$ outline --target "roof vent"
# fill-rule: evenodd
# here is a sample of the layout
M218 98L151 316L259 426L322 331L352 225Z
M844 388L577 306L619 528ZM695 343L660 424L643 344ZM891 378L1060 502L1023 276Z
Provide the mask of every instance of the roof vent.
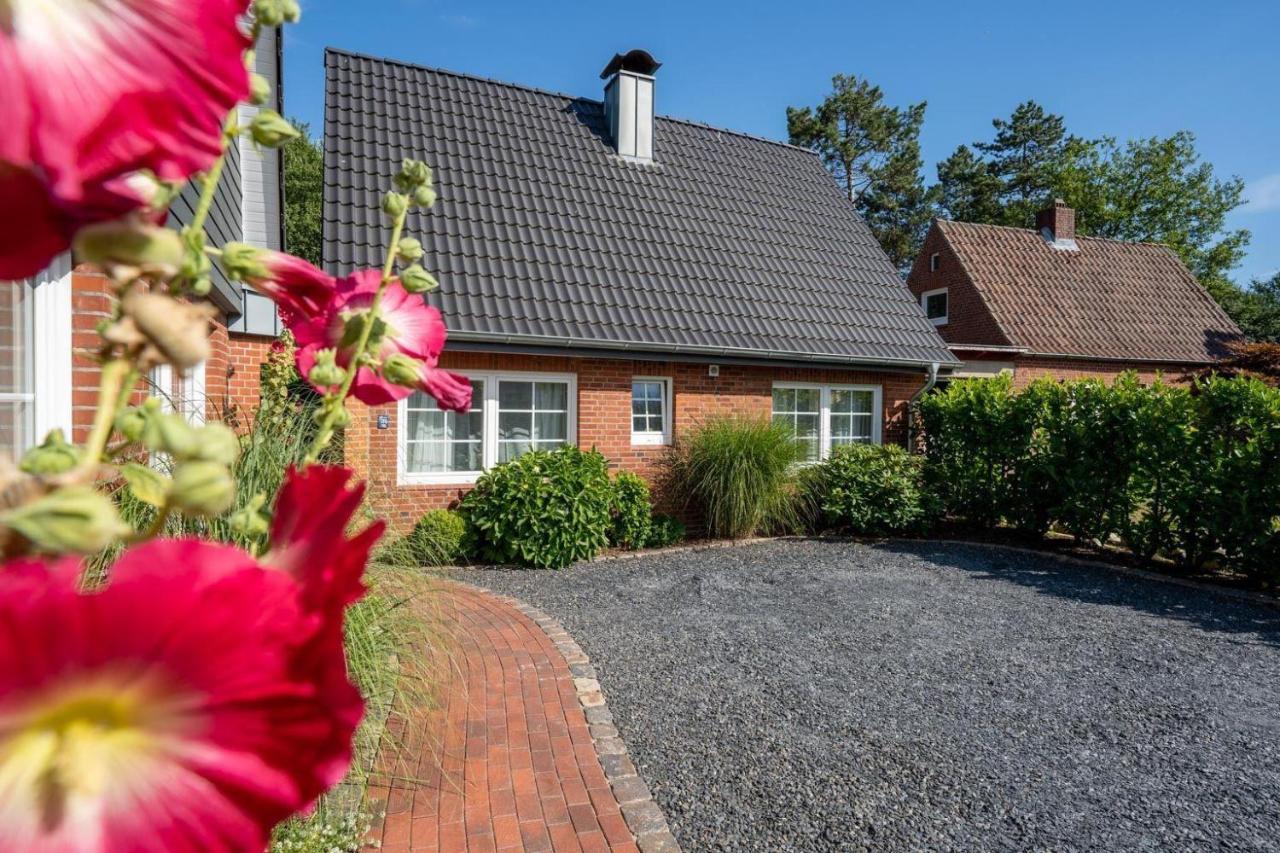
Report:
M1055 199L1052 205L1037 214L1036 225L1039 232L1050 246L1057 249L1075 252L1078 248L1075 238L1075 211L1061 199Z
M654 135L654 75L661 65L647 51L636 49L623 54L616 54L601 72L601 78L606 80L604 106L610 137L621 158L635 162L648 163L653 161Z

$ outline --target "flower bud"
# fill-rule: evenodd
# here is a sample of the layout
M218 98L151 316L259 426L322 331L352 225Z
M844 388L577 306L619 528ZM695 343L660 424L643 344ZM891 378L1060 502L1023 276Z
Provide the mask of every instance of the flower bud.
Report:
M202 276L195 279L191 284L189 289L192 295L200 297L208 296L212 289L212 280L207 276Z
M77 448L68 443L62 430L55 429L49 432L42 444L29 450L22 458L19 469L26 473L36 475L54 475L64 473L72 469L79 463L80 455Z
M215 422L196 429L196 448L192 458L217 463L229 467L235 464L240 454L240 440L236 433L224 424Z
M300 20L301 14L300 4L295 0L280 0L281 11L285 22L290 23L296 23Z
M269 273L264 262L265 251L248 244L239 242L232 242L224 245L220 260L222 268L228 277L236 280L259 279L267 278Z
M423 208L429 208L433 206L437 199L437 194L433 187L428 184L420 187L415 190L413 198L416 205Z
M0 514L0 527L6 527L28 540L35 550L48 553L96 553L129 531L117 515L114 505L108 498L88 486L73 486L56 490L32 502Z
M152 506L161 507L166 501L172 481L152 467L132 462L121 466L121 473L130 490L137 499Z
M406 212L408 204L408 200L406 196L400 193L394 192L388 192L383 199L381 207L382 211L388 216L394 219L402 215Z
M134 289L129 291L121 302L122 319L103 335L108 341L130 347L142 345L156 351L147 355L153 360L171 364L180 371L185 371L205 361L210 355L209 337L211 321L217 310L207 303L185 303L165 294Z
M410 293L423 293L438 288L438 283L434 277L418 264L415 264L406 268L400 272L400 281L405 290Z
M432 180L432 171L428 165L421 161L410 159L404 159L401 170L394 179L396 186L406 191L414 190L421 186L429 184Z
M258 145L270 148L275 148L288 141L300 136L300 132L274 110L262 109L254 116L250 124L250 135Z
M130 407L123 410L117 415L114 426L125 438L132 442L142 441L147 425L149 416L147 410L141 407Z
M397 257L402 261L408 263L416 262L422 258L424 254L423 248L421 242L416 238L410 237L406 237L401 239L397 245Z
M259 494L252 497L246 505L230 515L228 521L232 531L246 538L258 538L266 535L269 530L269 520L262 515L261 510L265 503L265 495Z
M332 349L321 349L316 356L316 362L308 374L307 379L315 386L319 388L326 388L339 385L346 380L346 371L336 364L336 352Z
M264 105L270 100L272 90L269 82L266 78L259 74L253 73L250 78L250 91L249 100L251 104L258 106Z
M275 27L285 22L285 11L280 0L255 0L253 7L254 19L263 26Z
M383 377L394 384L406 387L415 387L420 381L423 366L421 362L399 353L395 353L383 361L381 372Z
M196 457L199 440L196 429L182 416L172 413L166 413L149 418L147 430L144 434L144 443L152 449L164 452L179 460Z
M115 278L130 279L146 274L166 281L176 277L187 255L179 233L169 229L150 225L136 219L123 219L90 225L78 230L74 242L74 250L79 260L97 264Z
M235 483L226 467L217 463L202 461L195 461L180 465L174 474L170 491L170 501L172 505L186 514L196 516L216 516L230 508L235 499Z

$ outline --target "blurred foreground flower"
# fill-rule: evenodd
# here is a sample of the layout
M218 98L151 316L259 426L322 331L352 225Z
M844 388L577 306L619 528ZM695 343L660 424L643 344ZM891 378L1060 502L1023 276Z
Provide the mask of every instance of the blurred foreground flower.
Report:
M116 0L112 3L11 0L0 4L0 199L0 280L31 276L67 247L74 232L82 224L116 218L162 197L160 181L177 183L212 165L222 150L224 119L233 106L249 94L249 75L242 57L250 42L238 20L247 7L243 0ZM162 216L168 200L153 213Z

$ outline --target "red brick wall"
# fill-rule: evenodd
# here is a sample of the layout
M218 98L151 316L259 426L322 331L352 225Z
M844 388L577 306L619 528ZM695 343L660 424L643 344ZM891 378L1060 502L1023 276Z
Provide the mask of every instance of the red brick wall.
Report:
M1013 383L1015 388L1022 389L1037 379L1048 377L1060 380L1072 380L1088 378L1098 378L1109 384L1125 371L1135 371L1142 382L1149 383L1161 374L1165 382L1175 383L1196 366L1168 365L1154 366L1149 364L1054 358L1038 356L1019 356L1014 361L1015 365Z
M449 350L442 365L455 370L502 370L577 374L577 437L579 446L599 449L616 468L652 476L666 448L630 446L631 381L634 376L670 376L674 387L673 430L677 435L706 417L717 414L770 414L773 381L796 381L839 384L877 384L883 387L884 418L883 437L885 442L905 442L907 401L924 384L924 374L899 374L862 371L721 365L719 378L709 378L706 364L474 353ZM374 510L399 529L407 528L427 510L449 506L466 492L467 486L397 486L397 406L368 407L351 403L352 422L345 435L345 459L367 482ZM390 429L376 430L377 415L390 416Z
M226 377L226 402L227 410L234 413L236 422L242 426L249 425L260 401L261 365L266 359L275 338L235 333L230 333L228 343Z
M936 328L942 338L949 343L975 344L1007 346L1011 343L1000 330L954 252L935 225L930 231L907 279L908 288L918 301L923 292L944 288L948 288L948 322ZM935 252L939 255L939 269L931 272L930 259Z
M80 442L86 440L91 429L98 400L99 367L94 356L102 344L97 326L112 315L112 293L109 280L86 267L75 271L72 280L72 341L73 353L72 376L72 416L74 441ZM211 354L205 365L206 416L212 419L224 417L228 395L228 335L223 316L217 316L211 338ZM138 392L136 399L141 400L145 394Z

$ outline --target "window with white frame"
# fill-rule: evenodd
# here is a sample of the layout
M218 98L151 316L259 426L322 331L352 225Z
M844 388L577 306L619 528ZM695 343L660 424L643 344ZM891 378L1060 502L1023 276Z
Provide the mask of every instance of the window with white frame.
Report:
M819 385L778 383L773 386L773 422L791 427L798 441L805 447L805 460L811 462L826 458L834 448L844 445L862 443L878 445L881 441L882 394L880 386L860 385Z
M35 348L33 340L35 327L34 290L27 282L5 282L0 300L0 448L4 448L15 459L36 442L35 431Z
M930 271L935 272L939 270L940 266L940 254L935 252L930 255Z
M465 414L439 411L435 400L420 390L400 403L398 423L398 464L401 483L408 484L472 482L483 470L532 450L549 450L576 441L576 379L573 375L514 373L467 373L473 389L471 409Z
M921 303L929 320L935 325L945 325L948 321L948 310L949 306L948 289L944 288L924 292L920 295Z
M634 377L632 385L632 417L631 445L661 445L670 443L671 429L671 379L666 377Z

